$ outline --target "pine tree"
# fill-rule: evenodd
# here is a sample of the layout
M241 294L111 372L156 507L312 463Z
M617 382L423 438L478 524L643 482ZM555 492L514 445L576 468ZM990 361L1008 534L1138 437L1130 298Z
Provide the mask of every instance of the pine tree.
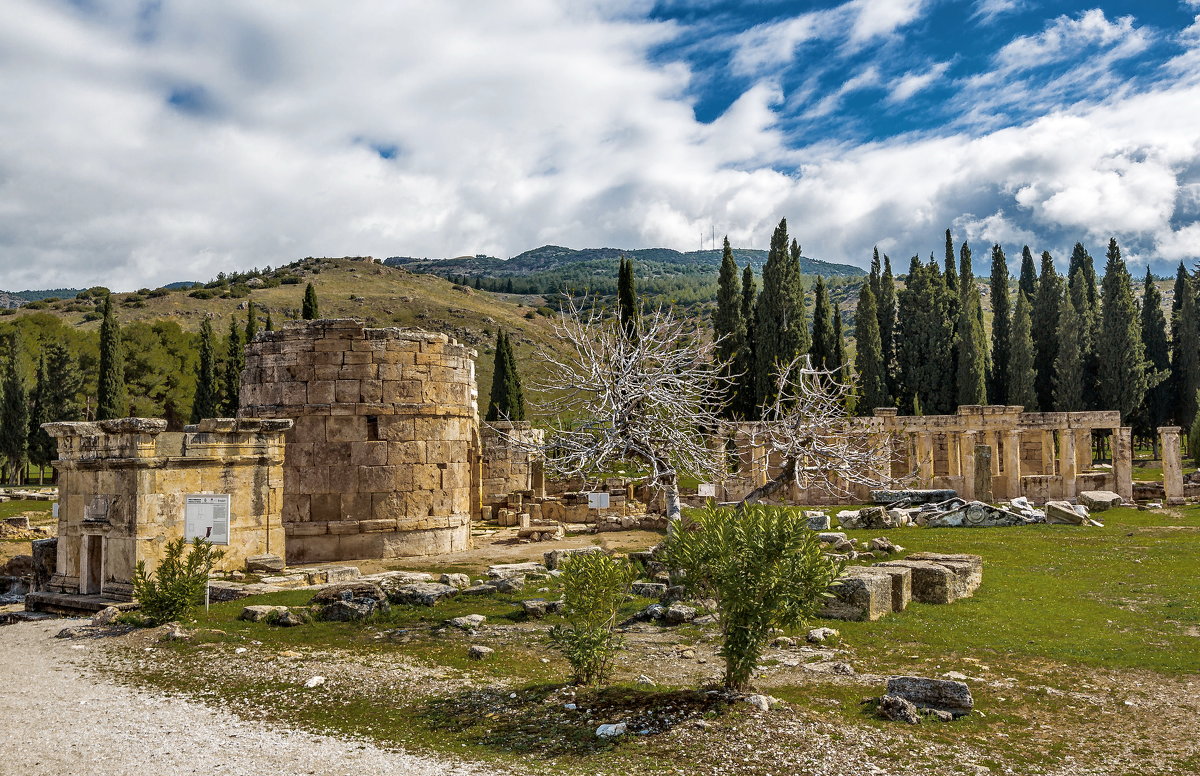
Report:
M105 299L103 317L100 329L100 351L96 419L101 420L125 417L128 412L128 402L124 378L124 360L120 329L113 310L111 293Z
M510 339L504 331L500 331L497 337L492 386L485 421L525 421L525 408L522 388Z
M864 283L860 290L855 320L855 334L857 345L855 357L855 371L857 372L860 396L858 403L859 415L871 415L875 408L892 406L892 401L888 392L874 297L869 283Z
M1140 316L1140 334L1153 386L1147 389L1142 403L1134 417L1134 432L1141 438L1150 439L1157 451L1157 428L1167 423L1173 409L1171 382L1167 378L1171 371L1170 355L1166 321L1162 308L1162 296L1155 284L1153 276L1148 266L1143 286Z
M1172 365L1172 375L1175 398L1174 417L1177 424L1189 429L1198 414L1196 398L1200 385L1200 314L1193 282L1189 276L1177 296L1181 305L1174 317L1175 340L1173 344ZM1195 457L1200 451L1191 450Z
M5 481L20 485L27 461L29 422L29 411L27 389L20 375L17 362L17 348L14 339L9 339L9 354L5 364L3 384L3 395L0 399L0 454L5 455Z
M992 249L990 294L993 316L991 357L992 361L992 371L989 389L989 399L992 404L1009 404L1007 391L1010 355L1011 324L1008 288L1009 276L1005 254L999 245L995 244Z
M1018 290L1024 293L1032 306L1034 302L1038 297L1038 281L1037 269L1029 245L1024 245L1022 253L1022 260L1018 283Z
M813 322L810 351L812 365L819 369L834 369L841 365L835 362L836 345L833 326L833 312L823 278L818 275L815 286Z
M1142 402L1147 386L1145 355L1139 329L1137 308L1130 277L1115 239L1110 239L1102 288L1101 322L1096 349L1098 364L1098 392L1103 407L1120 411L1122 420L1127 420Z
M1082 326L1082 322L1071 296L1067 294L1062 296L1059 303L1058 326L1058 345L1053 368L1053 407L1055 411L1062 412L1078 411L1083 409L1083 358L1082 341L1078 334Z
M618 279L618 305L622 329L628 338L632 340L636 338L638 306L632 259L621 258Z
M254 301L248 302L247 319L245 329L245 343L248 344L252 342L259 329L259 325L256 306Z
M975 287L971 263L972 259L969 245L964 241L960 254L960 273L959 314L957 318L956 344L957 350L957 399L959 405L978 405L986 403L987 369L987 343L979 312L981 302Z
M196 386L190 418L192 423L196 423L203 419L215 417L219 414L221 404L218 372L215 348L215 338L211 319L207 317L201 323L200 331L199 360L197 369Z
M717 358L726 365L725 375L735 381L729 385L723 413L726 418L739 417L736 401L737 361L740 353L746 346L746 329L742 314L742 292L738 269L727 236L724 241L722 260L718 281L717 303L713 321L714 335L717 340Z
M56 445L46 432L40 426L51 421L48 404L50 389L50 378L48 369L46 352L43 350L39 358L33 389L30 393L28 402L29 412L27 435L27 449L30 463L39 469L39 485L43 480L43 471L55 457Z
M893 398L898 395L899 379L898 373L895 335L897 326L897 296L895 282L889 255L883 254L883 271L880 277L879 291L875 298L879 316L879 327L884 367L889 393Z
M241 374L245 364L244 345L242 339L242 330L235 318L231 319L222 381L223 385L221 409L225 417L236 417L239 410Z
M787 365L798 355L807 351L809 346L808 330L805 319L804 297L799 268L800 247L794 240L789 249L786 219L781 220L773 235L767 261L763 268L763 289L758 299L756 314L756 405L760 407L774 398L778 371Z
M1035 384L1036 375L1034 346L1032 336L1032 326L1031 305L1024 291L1018 291L1016 304L1012 321L1008 381L1008 403L1034 409L1037 404Z
M744 347L739 351L735 364L734 372L737 376L734 393L735 416L752 421L758 417L756 365L756 329L755 314L758 294L752 267L748 262L743 271L742 278L741 314L745 331Z
M308 283L306 287L302 305L301 316L303 320L315 320L319 318L319 307L316 293L312 283Z
M1035 386L1038 402L1037 407L1042 411L1050 411L1055 405L1053 394L1055 364L1058 348L1058 318L1064 289L1062 279L1056 272L1051 254L1044 251L1041 255L1041 276L1037 285L1037 296L1033 300L1033 335L1035 350L1035 363L1036 373Z

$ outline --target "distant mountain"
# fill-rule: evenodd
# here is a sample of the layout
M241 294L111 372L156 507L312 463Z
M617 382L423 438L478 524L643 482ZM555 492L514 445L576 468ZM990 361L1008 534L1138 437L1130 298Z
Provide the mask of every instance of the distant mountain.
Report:
M66 288L56 289L15 291L14 292L0 291L0 309L8 309L17 308L29 302L47 299L64 299L73 297L84 289Z
M614 265L620 257L633 258L640 268L639 274L645 274L647 270L674 271L680 274L695 274L719 270L722 254L719 250L680 252L672 249L658 248L630 250L614 248L573 249L560 246L546 245L517 255L507 260L481 255L441 259L392 257L385 260L384 264L432 274L496 277L523 276L555 271L573 265L601 263ZM867 274L865 269L852 265L834 263L801 256L801 272L807 275L821 275L827 277L857 277ZM734 257L742 267L748 262L760 271L766 260L768 251L749 249L733 249Z

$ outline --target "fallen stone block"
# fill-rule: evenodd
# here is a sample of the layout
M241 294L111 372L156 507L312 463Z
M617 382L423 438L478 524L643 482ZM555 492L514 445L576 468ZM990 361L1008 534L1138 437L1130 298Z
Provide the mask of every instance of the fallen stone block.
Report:
M868 574L881 574L887 577L891 586L891 610L895 612L905 611L912 598L912 570L904 567L893 567L865 566L867 567L852 567L861 570L857 573Z
M882 574L853 574L841 577L829 587L829 592L833 596L827 599L817 616L825 618L858 621L875 621L891 611L892 585L890 578Z
M904 559L905 560L887 561L875 564L874 568L907 568L911 570L911 599L921 603L936 604L948 604L957 599L958 584L954 571L944 565L928 561Z
M496 564L489 567L487 571L488 576L494 578L504 578L532 573L544 573L548 571L547 567L543 564L534 562L526 562L522 563L502 564Z
M996 527L1032 524L1036 519L988 505L982 502L974 501L948 511L926 517L924 525L928 528L957 527Z
M693 621L698 616L698 612L695 608L678 603L674 603L667 608L663 616L664 621L670 625L677 625Z
M632 594L637 596L649 598L663 598L667 592L667 585L663 583L645 582L633 582L631 589Z
M268 574L273 575L282 573L286 567L284 559L277 555L272 554L253 555L246 559L246 572L256 574Z
M897 696L910 702L920 709L930 709L947 712L957 717L969 713L973 708L973 698L968 686L964 682L912 676L896 676L888 678L887 687L887 694Z
M486 620L485 616L478 614L472 614L449 619L445 624L465 630L472 631L477 629L483 625Z
M459 591L458 588L448 585L430 582L417 583L399 586L388 592L388 599L391 603L424 606L433 606L443 599L457 595Z
M471 645L468 650L467 657L472 660L484 660L495 652L493 648L480 645Z
M303 574L288 574L290 575L272 576L261 577L261 583L284 589L291 589L309 586L309 581L307 575Z
M318 591L310 600L310 605L322 605L338 601L346 601L356 599L368 599L380 602L385 602L389 599L387 593L378 585L371 581L360 580L355 582L337 584L328 586Z
M825 531L829 530L831 523L829 515L824 512L816 511L807 511L805 514L810 530L819 531Z
M574 555L604 552L603 548L598 546L552 550L543 553L545 570L553 570L561 568L563 561Z
M897 695L886 694L880 698L879 707L879 714L889 720L902 722L915 725L920 723L920 716L916 705L904 698Z
M1119 507L1122 502L1122 497L1111 491L1082 491L1078 496L1080 503L1089 508L1090 511L1103 511L1115 507Z
M245 606L239 616L239 620L254 622L259 622L266 619L272 613L281 613L289 611L287 606L260 605Z
M972 596L982 582L983 570L983 560L981 556L969 554L954 554L925 552L911 553L905 560L927 561L934 562L949 568L955 573L955 587L956 597L960 598Z
M957 496L956 491L951 489L909 489L907 490L880 490L871 492L872 503L879 505L888 505L903 502L909 504L920 504L942 502Z
M1073 505L1066 501L1050 501L1045 504L1046 523L1054 524L1083 525L1087 521L1088 513L1087 508L1081 505L1079 510Z

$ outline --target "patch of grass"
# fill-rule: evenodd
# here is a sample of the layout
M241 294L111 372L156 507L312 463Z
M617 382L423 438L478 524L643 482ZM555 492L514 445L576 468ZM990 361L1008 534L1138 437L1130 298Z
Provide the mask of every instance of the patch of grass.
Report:
M29 512L37 512L37 515L29 514L31 525L46 525L53 522L51 502L30 500L12 500L0 503L0 520L10 517L14 517Z

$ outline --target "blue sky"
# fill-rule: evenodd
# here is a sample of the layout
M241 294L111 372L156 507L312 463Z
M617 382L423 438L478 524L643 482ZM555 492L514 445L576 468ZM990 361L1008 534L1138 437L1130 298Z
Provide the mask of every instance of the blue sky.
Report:
M0 288L95 284L133 288L314 255L511 255L539 245L695 248L714 229L740 247L766 247L773 225L784 216L809 256L864 265L874 244L899 260L941 251L943 229L972 242L979 258L997 241L1015 258L1024 243L1064 260L1076 240L1100 257L1109 236L1118 237L1131 264L1164 273L1200 257L1200 0L1137 2L1049 2L1041 0L852 0L802 3L653 0L372 1L208 0L9 0L0 6Z

